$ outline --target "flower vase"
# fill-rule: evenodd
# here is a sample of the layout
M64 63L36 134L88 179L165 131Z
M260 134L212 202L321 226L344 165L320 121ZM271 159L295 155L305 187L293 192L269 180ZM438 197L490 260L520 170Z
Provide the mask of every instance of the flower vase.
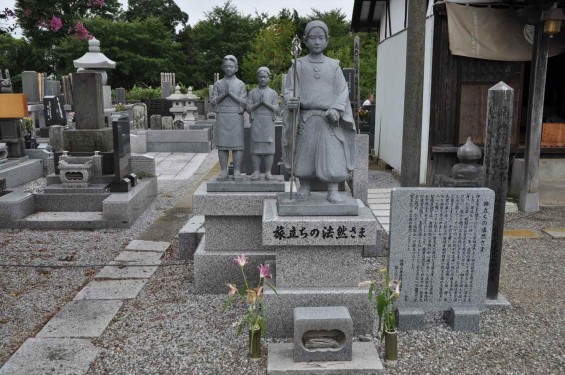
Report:
M395 330L391 332L385 331L385 363L391 366L395 366L397 362L398 358L398 331Z
M261 356L261 330L259 329L250 329L249 332L249 357L253 360L259 360Z

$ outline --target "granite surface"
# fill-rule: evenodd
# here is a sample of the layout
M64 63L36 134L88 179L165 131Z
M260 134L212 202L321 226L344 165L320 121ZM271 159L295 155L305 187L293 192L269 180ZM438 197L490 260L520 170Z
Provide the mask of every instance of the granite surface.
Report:
M280 216L358 216L358 207L357 200L351 196L349 192L339 192L344 202L336 203L332 203L327 200L327 192L311 192L311 198L304 200L300 200L296 199L296 195L293 195L293 199L290 199L290 193L282 193L277 196L277 209Z
M262 245L262 220L260 216L206 216L206 227L207 241L206 250L215 251L233 251L237 252L246 251L271 251Z
M207 191L212 192L285 192L285 187L284 176L277 175L273 175L273 180L268 181L264 180L264 176L262 174L260 180L256 181L252 181L250 175L244 175L242 181L235 181L232 179L225 181L217 181L218 176L213 176L207 183Z

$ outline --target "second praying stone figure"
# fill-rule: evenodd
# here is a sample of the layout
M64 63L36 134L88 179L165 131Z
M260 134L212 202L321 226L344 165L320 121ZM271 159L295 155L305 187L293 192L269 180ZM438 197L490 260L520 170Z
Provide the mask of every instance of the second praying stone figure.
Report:
M251 135L250 150L253 168L253 173L250 180L256 181L260 179L260 168L262 158L265 166L265 180L272 180L271 170L275 152L275 117L278 110L278 96L276 92L268 86L270 79L270 70L266 67L260 67L257 71L258 88L253 89L248 95L247 106L247 110L250 115L251 127Z

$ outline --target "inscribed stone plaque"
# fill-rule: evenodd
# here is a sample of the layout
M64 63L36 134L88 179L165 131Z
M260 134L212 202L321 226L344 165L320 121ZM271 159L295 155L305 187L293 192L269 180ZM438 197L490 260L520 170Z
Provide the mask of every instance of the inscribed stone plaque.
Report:
M437 311L446 310L453 306L470 306L482 308L485 304L494 202L494 191L484 188L394 188L392 192L390 234L389 272L392 278L401 280L401 296L397 303L398 308L419 308L425 311Z
M67 123L66 112L63 107L64 103L64 99L62 95L55 96L44 96L43 101L45 118L45 122L46 126L57 125L65 126Z
M34 71L23 71L22 74L22 83L23 93L26 95L28 103L35 103L40 102L40 93L39 86L38 73Z

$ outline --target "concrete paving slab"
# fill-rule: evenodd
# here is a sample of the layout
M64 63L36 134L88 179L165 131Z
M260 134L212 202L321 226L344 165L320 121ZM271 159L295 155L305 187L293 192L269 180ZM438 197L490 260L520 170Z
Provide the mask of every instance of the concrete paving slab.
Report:
M87 338L100 336L122 306L123 302L118 300L81 300L70 302L56 315L50 320L36 336L38 338L55 337L66 338Z
M372 210L375 216L381 217L390 216L390 211L388 210L382 210L374 209Z
M369 196L368 200L368 204L370 205L375 204L385 204L390 203L390 198L370 198Z
M514 239L533 238L540 238L541 236L539 233L533 230L522 229L520 230L504 230L503 234L503 238L510 239Z
M555 239L565 238L565 228L542 228L542 231L546 233Z
M331 374L348 375L353 375L372 374L385 371L376 349L374 343L370 342L353 342L353 352L351 361L304 362L294 362L293 357L293 343L270 343L268 349L268 354L267 373L271 375L320 374L327 375Z
M148 279L155 273L159 266L138 266L132 265L124 266L117 262L110 262L110 265L103 268L95 277L95 279Z
M126 250L135 251L141 251L158 252L162 253L166 251L170 246L170 242L155 241L135 240L130 242L126 248Z
M109 300L132 299L136 298L136 297L142 289L148 279L137 279L135 280L115 280L93 281L88 284L75 296L73 300L80 300L84 299L93 300Z
M93 345L89 339L59 338L29 338L4 365L0 370L0 375L27 375L38 374L77 375L86 374L90 365L95 359L101 350Z
M152 252L126 251L121 252L112 262L125 265L132 264L155 265L162 264L160 259L164 253Z
M384 217L379 216L378 215L377 220L381 225L386 224L390 224L390 217L388 216L382 216Z
M390 211L390 203L382 203L380 204L369 204L369 207L373 210L385 210Z

